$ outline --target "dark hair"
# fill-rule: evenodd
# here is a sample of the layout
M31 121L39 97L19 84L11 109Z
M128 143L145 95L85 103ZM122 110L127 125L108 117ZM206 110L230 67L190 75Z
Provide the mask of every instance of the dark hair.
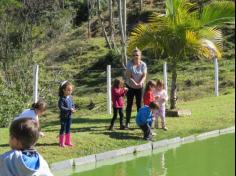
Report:
M116 78L113 83L113 87L115 88L119 88L120 86L123 87L124 85L124 80L121 78Z
M32 109L35 109L33 110L37 109L41 111L46 111L47 107L47 103L44 101L40 99L41 100L39 100L35 103L32 104Z
M156 86L161 86L164 90L165 87L163 81L159 79L159 80L156 81Z
M151 87L152 86L156 86L156 85L155 81L151 80L149 80L146 85L145 90L145 92L149 91Z
M13 121L10 127L10 137L13 137L20 141L22 145L22 150L29 149L33 146L34 146L37 141L39 137L39 131L40 131L38 122L29 118L23 118Z
M159 104L155 102L151 102L149 105L150 108L153 109L159 109Z
M61 85L60 83L59 90L59 95L58 93L59 97L65 96L64 95L64 90L65 90L67 86L73 86L72 83L71 83L68 81L64 81Z

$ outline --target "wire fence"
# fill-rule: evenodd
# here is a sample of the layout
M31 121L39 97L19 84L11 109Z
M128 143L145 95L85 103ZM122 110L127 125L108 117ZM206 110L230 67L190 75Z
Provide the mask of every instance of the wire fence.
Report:
M78 72L60 68L61 67L49 67L42 65L39 68L38 96L46 100L52 110L58 111L57 105L58 99L58 92L59 86L62 81L67 80L73 83L74 87L73 97L76 105L81 115L88 115L92 113L107 113L108 108L108 104L111 99L108 99L108 83L107 70L106 68L99 70L85 70L82 72ZM191 100L193 99L211 95L214 95L215 87L214 65L212 61L204 65L200 61L200 63L191 67L178 66L177 75L177 94L178 102ZM33 66L31 66L24 72L16 68L9 72L4 72L0 74L3 84L7 85L9 89L16 89L22 92L21 96L25 95L25 98L29 104L33 102L32 96L33 94L33 73L32 75ZM219 93L223 94L227 93L228 88L235 88L235 77L234 75L235 71L234 62L227 60L219 62ZM164 73L163 66L153 64L148 66L148 71L147 80L151 80L164 79ZM111 82L117 77L123 77L125 80L125 69L121 68L111 68ZM171 79L171 65L167 63L167 80L168 92L170 95ZM1 91L0 94L3 97L6 92L6 88L5 91Z

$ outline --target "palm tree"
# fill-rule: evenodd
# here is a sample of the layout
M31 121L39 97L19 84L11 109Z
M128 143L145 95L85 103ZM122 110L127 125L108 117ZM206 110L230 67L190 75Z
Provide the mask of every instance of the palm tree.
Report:
M167 60L171 65L172 77L170 101L170 109L176 109L176 94L177 68L177 63L188 56L195 55L200 57L211 58L212 54L212 49L207 45L210 40L213 44L215 49L213 53L219 58L221 58L222 44L222 34L218 27L221 24L234 20L234 15L235 11L234 6L234 2L226 1L215 1L203 7L200 11L196 4L192 3L188 0L166 0L166 14L164 15L154 13L147 24L140 24L134 29L129 40L129 45L128 49L131 50L136 47L143 49L151 49L155 52L160 52L164 53L168 56Z

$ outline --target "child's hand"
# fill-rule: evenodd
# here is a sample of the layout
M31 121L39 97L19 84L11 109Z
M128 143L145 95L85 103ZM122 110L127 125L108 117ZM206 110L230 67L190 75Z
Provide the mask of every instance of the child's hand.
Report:
M128 88L124 87L125 92L129 91L128 90Z
M39 136L42 137L44 137L45 136L43 132L39 132Z

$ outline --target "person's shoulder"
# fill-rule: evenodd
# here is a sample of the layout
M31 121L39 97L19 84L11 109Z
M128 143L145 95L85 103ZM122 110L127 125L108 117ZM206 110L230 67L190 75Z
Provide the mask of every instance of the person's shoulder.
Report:
M147 66L145 62L141 60L141 65L146 66Z
M6 160L4 161L8 160L11 160L15 158L18 158L22 156L22 152L18 150L12 150L10 151L9 151L1 155L0 156L0 161Z
M64 96L60 96L59 99L59 101L65 101L66 99L66 97Z
M119 90L122 90L122 88L116 87L112 87L112 90L117 90L115 91Z
M35 117L36 115L35 111L32 109L27 109L23 111L19 116L20 117Z
M29 108L27 109L25 109L21 112L24 113L31 111L31 109Z
M146 105L145 105L141 107L140 110L141 111L145 111L150 108Z
M129 60L127 63L127 68L130 68L134 65L132 60Z

